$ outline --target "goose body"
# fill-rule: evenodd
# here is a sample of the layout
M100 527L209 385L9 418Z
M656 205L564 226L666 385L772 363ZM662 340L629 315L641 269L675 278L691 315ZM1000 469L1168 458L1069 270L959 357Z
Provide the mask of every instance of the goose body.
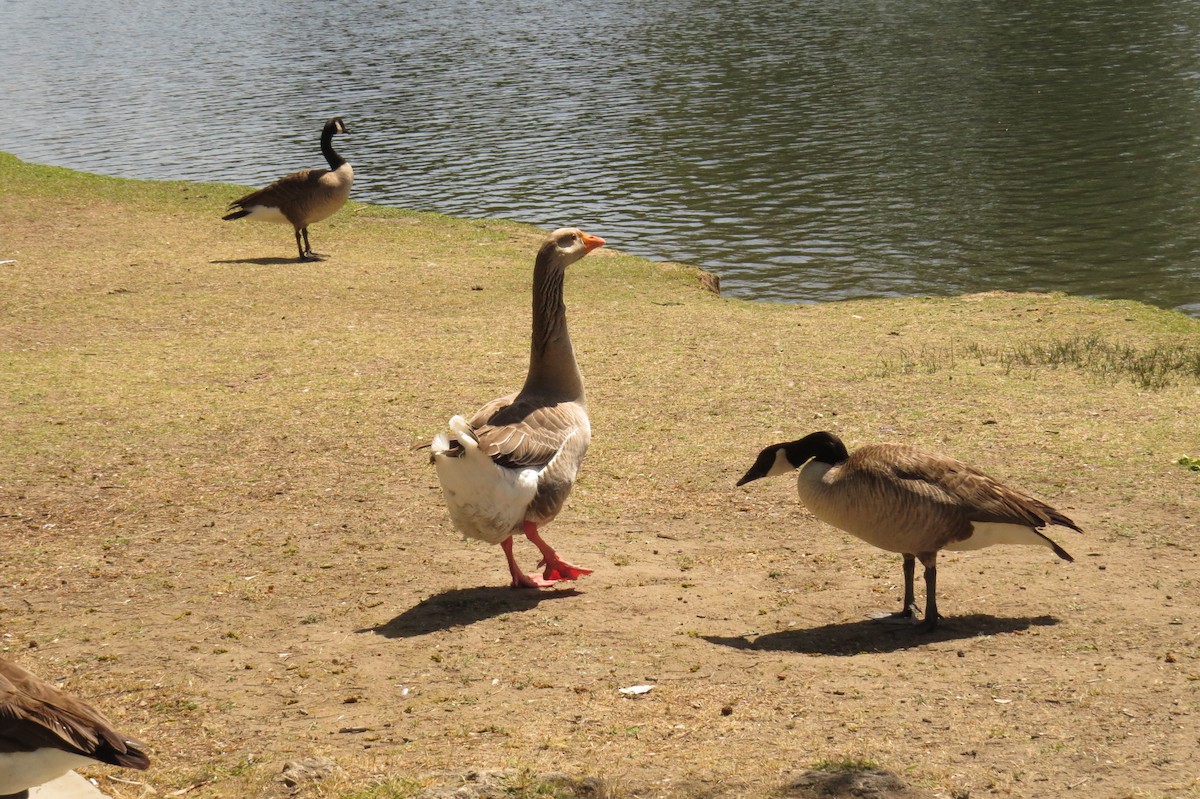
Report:
M797 488L802 502L819 519L881 549L904 555L905 599L900 616L913 617L915 559L920 559L926 571L926 609L922 629L931 630L936 626L936 557L939 550L972 550L1003 544L1045 546L1067 562L1074 559L1041 530L1056 525L1083 531L1063 513L1021 491L1005 485L977 469L958 460L901 444L870 444L850 453L834 434L819 431L796 441L766 447L738 484L799 469Z
M503 546L514 587L541 588L591 572L566 562L541 538L538 528L556 518L572 489L590 442L591 431L582 381L567 328L562 292L565 268L605 242L572 227L554 231L541 246L535 264L533 290L533 328L529 369L522 390L490 401L469 419L456 415L448 422L449 432L439 433L432 442L432 457L454 526L466 537ZM540 550L545 569L540 577L519 571L512 550L514 533L523 533Z
M540 470L534 467L514 468L501 465L480 448L480 443L470 424L462 416L456 415L449 420L450 434L438 433L433 442L436 470L445 495L452 522L466 537L497 545L523 527L527 509L537 494ZM461 450L457 455L448 455L452 451L450 435Z
M341 117L334 117L325 124L321 137L321 148L330 168L305 170L286 175L267 186L231 202L224 220L243 219L293 225L300 261L319 260L319 256L312 251L308 239L308 226L328 218L341 208L348 199L354 178L352 166L333 149L332 140L333 135L349 133Z
M106 718L90 705L64 692L14 663L0 659L0 796L19 795L28 789L55 779L73 768L97 762L144 770L149 764L143 744L118 732Z

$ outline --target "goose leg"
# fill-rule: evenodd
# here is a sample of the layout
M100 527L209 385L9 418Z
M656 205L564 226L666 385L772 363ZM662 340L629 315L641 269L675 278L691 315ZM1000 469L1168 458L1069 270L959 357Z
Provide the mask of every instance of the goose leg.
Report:
M538 589L554 586L554 581L534 575L526 575L521 571L516 562L513 553L513 544L512 537L510 536L500 543L505 553L512 580L511 584L512 588L529 588Z
M310 247L307 226L296 231L296 240L300 255L300 261L319 261L323 258L312 251ZM301 247L301 236L303 236L303 244Z
M911 554L904 554L903 570L905 581L905 588L902 611L897 615L907 618L912 618L915 614L915 556Z
M940 617L937 609L936 598L936 563L937 555L936 551L928 553L920 553L919 557L924 567L924 577L926 588L926 601L924 619L913 629L923 633L932 632L936 627Z
M870 615L878 621L888 623L911 623L915 617L915 564L916 556L911 554L903 554L903 571L905 584L902 610L893 613L875 612Z
M542 559L538 565L545 565L543 577L548 580L574 580L581 576L591 574L593 570L576 566L565 561L559 557L552 547L540 537L536 524L525 520L523 529L526 536L541 551Z

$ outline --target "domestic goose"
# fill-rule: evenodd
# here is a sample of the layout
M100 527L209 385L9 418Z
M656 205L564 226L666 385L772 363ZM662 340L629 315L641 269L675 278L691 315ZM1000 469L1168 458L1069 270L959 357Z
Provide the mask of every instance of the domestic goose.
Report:
M456 415L449 420L449 433L441 432L432 440L432 458L454 526L466 537L500 545L505 553L513 587L542 589L592 572L564 561L541 537L538 528L555 518L570 493L591 437L582 379L569 336L563 296L565 268L606 242L575 228L561 228L548 235L537 254L533 273L531 346L528 372L522 390L490 401L469 419ZM522 573L513 555L513 534L522 532L541 552L542 575Z
M144 770L150 765L143 744L118 732L104 716L90 705L66 693L16 664L0 659L0 797L23 796L28 789L50 781L79 766L96 762Z
M919 559L924 567L926 598L924 617L916 629L932 632L939 618L936 601L936 563L938 550L973 550L999 544L1044 545L1065 561L1074 559L1040 530L1052 524L1083 532L1072 520L1052 507L1020 491L1004 485L975 468L957 460L901 444L871 444L849 453L841 440L830 432L816 432L795 441L765 447L737 485L799 469L798 494L812 515L879 548L903 554L905 590L902 610L891 617L914 618L914 560Z
M321 150L329 165L329 169L304 170L286 175L267 186L233 201L228 208L224 220L246 219L293 225L300 261L318 261L322 257L311 250L308 237L308 226L328 218L347 202L353 181L353 170L350 164L333 149L332 140L333 135L350 133L340 116L326 121L321 136Z

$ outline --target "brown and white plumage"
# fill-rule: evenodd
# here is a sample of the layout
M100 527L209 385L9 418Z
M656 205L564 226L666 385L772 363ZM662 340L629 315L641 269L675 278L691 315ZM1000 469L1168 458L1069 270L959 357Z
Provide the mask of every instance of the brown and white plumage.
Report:
M1044 545L1065 561L1074 560L1066 551L1042 532L1043 527L1057 525L1083 532L1071 519L1047 504L1023 492L1007 486L975 468L960 461L903 444L871 444L849 453L839 438L828 432L816 432L796 441L766 447L738 484L799 469L797 485L801 500L816 517L881 549L900 553L904 556L905 594L902 616L913 617L915 559L920 559L926 571L926 612L920 628L931 631L937 624L936 591L936 555L939 550L971 550L999 544Z
M514 587L546 587L558 580L572 579L591 572L563 561L541 538L537 527L549 522L559 513L574 484L576 475L589 446L591 432L583 386L568 331L563 296L565 268L605 242L572 227L551 232L539 250L534 267L530 366L522 390L488 402L468 420L458 415L449 420L450 433L439 433L432 443L432 456L454 525L467 537L501 545L505 552ZM512 535L521 531L540 549L545 569L541 578L520 572L512 552Z
M118 732L102 714L90 705L66 693L14 663L0 659L0 796L19 795L26 790L54 779L72 769L90 762L99 762L143 770L150 765L142 743Z
M329 169L310 169L289 174L264 187L231 202L224 220L246 219L293 225L300 261L320 260L320 256L312 251L308 239L308 226L328 218L347 202L353 181L353 170L350 164L333 149L332 138L335 134L349 133L340 116L326 121L321 136L321 150L329 165Z

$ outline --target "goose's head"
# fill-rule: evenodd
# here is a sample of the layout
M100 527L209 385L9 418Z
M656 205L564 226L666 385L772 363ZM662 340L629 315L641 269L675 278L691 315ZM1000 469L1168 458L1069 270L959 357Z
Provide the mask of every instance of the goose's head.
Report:
M554 231L545 239L538 253L538 260L547 259L547 262L563 268L577 261L591 251L605 245L604 239L584 232L576 228L561 228Z
M341 117L334 117L327 121L325 128L325 132L331 134L349 134L350 132Z
M848 457L848 453L842 441L834 434L822 431L810 434L796 441L776 444L764 448L759 454L754 464L736 484L740 486L758 479L786 473L799 468L812 459L832 465L844 462Z

